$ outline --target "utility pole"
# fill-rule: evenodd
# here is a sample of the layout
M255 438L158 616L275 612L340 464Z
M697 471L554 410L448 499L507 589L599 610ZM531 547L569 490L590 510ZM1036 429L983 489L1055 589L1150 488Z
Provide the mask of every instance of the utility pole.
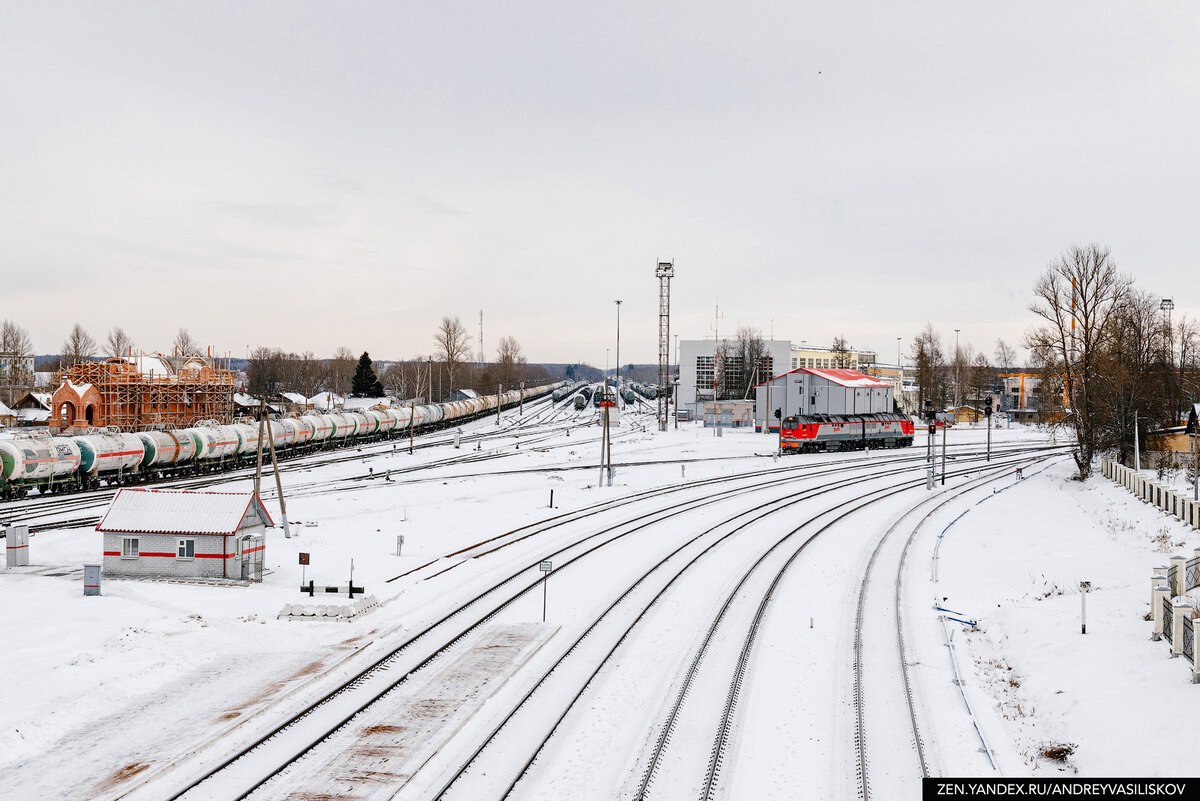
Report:
M1135 410L1134 441L1134 459L1135 463L1134 468L1136 470L1140 470L1140 449L1138 423L1138 414Z
M254 485L254 493L261 498L260 488L263 459L263 452L262 441L264 430L264 421L266 416L266 412L265 395L260 401L260 413L258 431L257 454L257 464Z
M523 380L520 384L521 394L519 416L523 417L523 405L525 384Z
M410 404L410 445L409 450L410 456L413 452L414 448L415 418L415 401Z
M670 281L674 274L673 260L664 261L660 260L657 265L655 275L659 278L660 286L659 309L659 355L658 422L660 431L667 431L670 400L668 389L670 382Z
M501 411L503 390L502 385L498 383L497 400L497 425L499 426L501 422Z
M278 498L280 506L282 527L284 531L285 538L290 538L290 532L287 519L286 508L284 496L282 489L281 478L269 415L265 419L267 441L269 445L273 469L275 476L277 487ZM261 437L259 445L261 456Z

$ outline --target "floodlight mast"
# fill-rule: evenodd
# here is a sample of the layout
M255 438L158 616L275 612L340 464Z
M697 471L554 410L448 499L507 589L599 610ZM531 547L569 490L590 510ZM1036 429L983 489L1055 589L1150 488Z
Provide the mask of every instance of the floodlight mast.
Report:
M657 412L659 431L666 431L668 426L670 374L670 281L674 274L673 260L660 260L657 264L655 273L660 283L659 314L659 370L657 399L658 403Z

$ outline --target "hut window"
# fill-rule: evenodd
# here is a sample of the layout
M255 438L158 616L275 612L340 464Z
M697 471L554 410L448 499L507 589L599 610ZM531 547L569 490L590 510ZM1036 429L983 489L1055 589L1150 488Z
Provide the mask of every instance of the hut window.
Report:
M177 559L194 559L194 549L195 539L178 539Z
M131 559L139 558L139 538L133 537L124 537L122 543L122 558Z

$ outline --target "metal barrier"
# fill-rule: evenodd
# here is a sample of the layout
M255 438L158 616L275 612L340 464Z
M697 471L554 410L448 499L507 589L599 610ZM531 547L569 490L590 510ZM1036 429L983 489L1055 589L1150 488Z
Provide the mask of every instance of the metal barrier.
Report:
M1164 597L1162 600L1162 609L1164 625L1163 626L1163 638L1173 645L1173 631L1174 627L1173 623L1174 619L1173 606L1170 598Z
M1195 657L1194 648L1194 626L1193 621L1189 618L1185 617L1183 620L1182 631L1182 638L1181 653L1188 659L1194 661Z

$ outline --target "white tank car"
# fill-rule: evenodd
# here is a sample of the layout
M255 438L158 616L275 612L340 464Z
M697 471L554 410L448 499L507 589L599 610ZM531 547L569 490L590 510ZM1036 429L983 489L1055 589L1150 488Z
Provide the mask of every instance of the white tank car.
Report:
M392 428L397 431L408 429L410 425L411 413L411 406L401 406L387 410L387 414L393 421Z
M295 430L294 445L305 445L313 439L315 432L315 427L312 418L306 417L293 417L288 419Z
M306 414L301 419L305 420L311 425L313 430L309 442L323 442L329 439L332 433L332 423L328 420L326 415L312 414Z
M422 419L418 421L418 425L425 424L435 424L441 422L445 419L443 407L438 404L432 404L424 407L418 407L419 411L423 409Z
M332 422L334 427L332 436L334 440L343 440L348 438L353 435L357 427L357 423L346 414L339 412L335 412L328 415Z
M365 409L360 412L367 421L365 426L360 427L360 436L367 436L382 433L387 430L382 427L383 423L383 416L380 411L372 409Z
M276 451L290 447L294 444L296 435L296 429L294 428L290 419L286 419L270 420L270 426L273 440Z
M258 448L259 438L258 423L235 423L227 427L234 431L238 438L239 443L236 453L239 456L246 456L256 454Z
M381 409L379 410L370 410L378 417L378 433L386 433L390 431L395 427L396 419L390 409Z
M345 416L354 422L355 428L352 436L360 437L367 436L374 433L375 425L374 421L370 418L362 411L345 412Z
M81 464L81 454L78 445L70 439L61 437L29 437L0 441L0 474L6 483L16 484L41 483L73 474Z
M141 468L156 468L173 464L179 458L180 448L178 439L167 431L145 431L135 434L142 442L144 453L141 463ZM193 442L189 452L194 453L194 444Z
M209 462L235 455L238 447L238 436L229 426L217 425L200 425L186 430L185 433L190 434L196 442L197 447L196 458L197 462Z
M136 472L145 455L145 447L138 435L121 433L104 433L72 437L81 452L80 472L94 477L101 474L128 472Z

